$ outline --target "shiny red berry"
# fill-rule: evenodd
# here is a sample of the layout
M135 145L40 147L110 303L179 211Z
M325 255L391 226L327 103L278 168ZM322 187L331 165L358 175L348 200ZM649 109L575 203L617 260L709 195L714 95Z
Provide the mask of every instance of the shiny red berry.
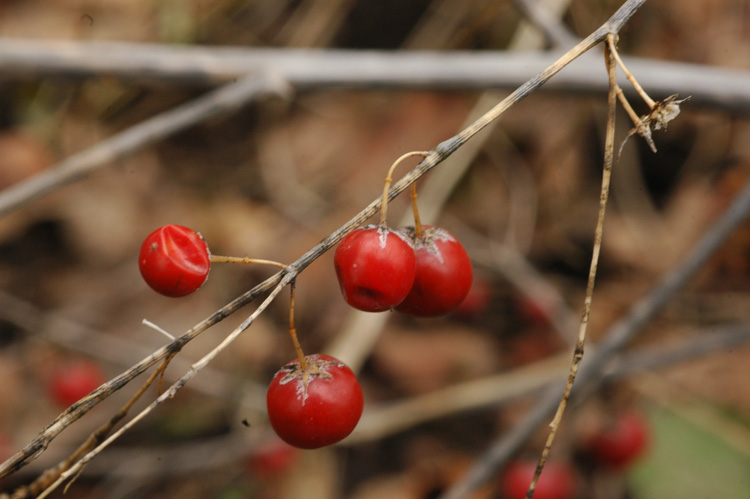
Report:
M634 410L629 410L619 415L611 424L604 426L593 433L587 440L584 445L597 462L609 468L624 469L644 454L648 446L650 438L650 431L646 419L638 412Z
M447 314L457 308L466 297L471 287L473 276L472 266L468 255L461 243L447 231L437 227L423 226L423 233L418 237L413 226L401 229L402 233L413 241L416 254L416 275L411 289L405 299L395 307L397 311L416 316L431 317Z
M533 497L537 499L571 499L576 495L575 474L571 467L561 462L547 462L537 483ZM536 461L514 462L506 468L501 480L501 488L504 499L523 499L529 487L537 465Z
M414 249L404 236L390 228L372 225L366 227L355 229L342 240L335 252L334 263L342 294L349 305L360 310L371 312L383 312L399 304L408 294L414 280L416 265Z
M363 394L355 375L344 363L330 356L322 354L306 356L307 369L302 369L298 360L288 363L277 372L271 382L267 394L267 407L270 423L279 437L290 445L305 449L313 449L333 444L343 439L352 432L359 420L363 409Z
M159 293L169 297L180 297L188 295L200 288L207 278L210 268L210 254L207 244L199 233L189 228L178 225L166 225L155 230L143 242L139 256L139 269L144 279L149 286Z
M73 362L66 363L56 368L50 381L49 388L51 397L61 406L68 407L79 400L104 383L106 378L100 366L94 362L89 360L84 359Z

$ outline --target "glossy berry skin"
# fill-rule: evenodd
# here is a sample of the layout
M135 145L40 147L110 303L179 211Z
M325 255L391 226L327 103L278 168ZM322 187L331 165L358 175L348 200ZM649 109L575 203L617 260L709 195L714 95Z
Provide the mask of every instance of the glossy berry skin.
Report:
M406 238L390 228L372 225L356 229L347 235L337 247L334 258L334 264L342 293L347 303L357 309L369 312L380 312L385 311L399 304L408 294L414 281L416 269L415 251Z
M649 443L650 435L648 424L644 417L633 409L621 414L609 425L600 429L591 435L585 443L586 448L597 463L612 469L623 469L627 467L644 454Z
M533 499L572 499L576 493L575 475L573 471L567 464L559 462L547 462L538 481L533 495ZM503 499L524 499L537 465L536 460L511 463L506 469L502 476L500 485Z
M301 370L299 360L288 363L277 372L271 382L267 394L267 407L270 423L279 437L290 445L304 449L314 449L333 444L343 439L352 432L359 420L363 409L363 394L355 375L344 363L330 356L322 354L305 356L308 366L307 370Z
M423 234L417 238L414 227L407 227L400 230L413 241L416 255L416 273L413 285L408 295L395 309L400 312L419 317L432 317L444 315L456 309L466 297L471 287L473 278L472 266L468 255L461 243L447 231L437 227L423 226Z
M100 366L92 361L88 360L80 360L78 361L64 364L57 368L54 373L49 385L50 394L56 403L63 407L68 407L85 396L105 382L106 378Z
M207 245L199 233L189 228L178 225L167 225L157 229L148 236L142 244L139 256L139 269L144 279L149 286L160 294L170 297L180 297L188 295L200 288L207 278L210 268L210 253Z

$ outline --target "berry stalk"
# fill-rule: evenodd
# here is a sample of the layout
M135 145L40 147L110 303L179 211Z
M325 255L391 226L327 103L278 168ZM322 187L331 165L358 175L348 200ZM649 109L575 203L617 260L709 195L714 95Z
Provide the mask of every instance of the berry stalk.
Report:
M215 255L211 254L210 259L211 263L230 263L253 264L260 264L273 266L284 269L286 268L286 265L282 263L270 260L245 257L239 257Z
M289 324L289 333L294 347L300 363L300 368L304 373L308 368L306 358L299 341L294 323L294 303L296 280L292 280L290 284L290 301Z
M421 221L419 214L417 202L417 198L416 183L411 185L411 198L413 214L414 219L415 235L418 240L422 236L423 232Z
M404 160L410 157L417 156L427 157L430 153L426 151L412 151L400 156L390 167L386 176L382 199L380 220L379 221L379 225L384 226L386 225L387 214L388 196L392 180L392 174L396 167Z

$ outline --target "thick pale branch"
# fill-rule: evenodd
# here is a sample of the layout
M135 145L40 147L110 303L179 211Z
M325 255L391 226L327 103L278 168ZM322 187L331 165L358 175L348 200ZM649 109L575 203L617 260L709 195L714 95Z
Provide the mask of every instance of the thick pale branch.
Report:
M0 77L6 80L49 77L80 78L107 76L142 84L171 84L214 86L270 70L299 91L336 87L357 88L486 89L514 89L559 58L560 51L487 52L433 51L370 51L279 49L226 47L176 46L120 42L46 41L0 38ZM750 112L750 70L627 57L623 59L629 69L638 75L640 83L654 95L666 96L675 93L692 96L693 103L719 107L735 113ZM581 93L606 93L607 81L600 69L600 60L595 57L583 57L547 85L545 90ZM620 83L625 88L624 77Z

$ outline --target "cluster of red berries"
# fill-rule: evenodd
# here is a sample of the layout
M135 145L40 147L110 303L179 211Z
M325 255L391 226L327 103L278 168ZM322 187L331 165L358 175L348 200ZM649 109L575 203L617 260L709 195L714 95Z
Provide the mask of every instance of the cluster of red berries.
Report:
M412 152L404 155L391 166L385 182L380 224L355 229L341 242L335 253L335 268L344 297L350 305L363 311L378 312L392 309L415 316L437 316L449 313L461 304L471 288L473 274L470 259L460 242L445 230L420 224L416 204L416 188L412 186L415 226L396 230L389 229L385 222L389 187L393 170L403 159L416 155L427 156L426 152ZM294 285L290 307L290 334L299 358L283 366L272 379L267 395L267 406L270 422L277 434L288 443L299 448L315 448L333 444L351 433L359 420L363 407L362 391L352 371L339 360L321 354L304 356L293 325ZM182 297L194 292L206 282L212 261L241 261L252 264L251 259L212 256L205 241L199 233L185 226L167 225L152 232L143 242L139 256L139 267L144 280L156 291L169 297Z
M422 317L432 317L447 314L460 305L471 288L473 274L470 260L466 251L459 241L444 229L430 226L405 228L394 230L382 224L355 229L344 238L335 252L334 263L342 293L348 304L357 309L369 312L382 312L392 308L406 314Z
M359 420L363 409L363 394L355 375L344 363L330 356L319 354L305 356L298 347L299 358L287 364L278 371L271 381L267 394L267 407L270 423L280 438L293 446L306 449L312 449L336 443L351 433ZM181 297L190 294L200 288L207 279L212 261L239 261L251 263L258 260L212 256L206 242L198 232L180 225L167 225L157 229L144 239L139 256L139 268L146 283L157 292L170 297ZM297 348L298 343L294 329L290 323L290 333Z
M393 309L406 314L421 317L433 317L447 314L457 308L466 297L471 287L473 276L472 266L467 253L459 241L444 229L421 224L417 204L416 184L412 184L411 194L415 225L395 230L387 226L386 217L392 173L402 160L414 156L428 156L428 152L414 151L403 155L394 162L386 176L381 207L380 223L354 229L341 242L335 252L334 265L342 293L347 303L357 309L368 312L381 312Z

